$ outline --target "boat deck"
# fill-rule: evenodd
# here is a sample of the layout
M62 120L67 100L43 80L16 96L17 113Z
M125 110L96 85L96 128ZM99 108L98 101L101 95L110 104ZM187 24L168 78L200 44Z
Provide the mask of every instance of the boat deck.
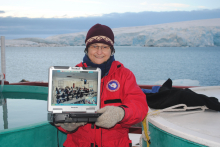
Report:
M212 110L208 109L203 112L195 112L190 114L187 112L163 112L158 115L160 116L151 116L148 121L157 127L169 133L185 139L202 145L209 146L220 146L220 113L217 111ZM212 97L216 97L220 102L220 86L210 86L208 87L202 87L192 88L190 89L194 91L197 93L203 94ZM155 111L152 108L151 111Z

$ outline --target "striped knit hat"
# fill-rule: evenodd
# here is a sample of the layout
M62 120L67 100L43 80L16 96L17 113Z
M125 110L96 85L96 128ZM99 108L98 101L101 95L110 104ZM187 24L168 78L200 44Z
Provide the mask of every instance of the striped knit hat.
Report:
M103 43L108 45L112 47L113 49L114 41L114 35L112 30L108 26L99 24L95 24L97 25L92 26L88 32L85 40L86 48L90 47L88 46L94 43Z

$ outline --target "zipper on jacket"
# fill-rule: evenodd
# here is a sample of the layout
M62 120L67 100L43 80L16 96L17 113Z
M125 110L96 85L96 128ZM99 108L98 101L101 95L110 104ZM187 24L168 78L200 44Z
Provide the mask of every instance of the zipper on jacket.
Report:
M116 66L118 67L117 68L121 67L121 64L120 64Z
M94 123L91 124L91 129L94 129Z
M97 147L99 146L97 145L94 146L94 143L91 143L91 147Z

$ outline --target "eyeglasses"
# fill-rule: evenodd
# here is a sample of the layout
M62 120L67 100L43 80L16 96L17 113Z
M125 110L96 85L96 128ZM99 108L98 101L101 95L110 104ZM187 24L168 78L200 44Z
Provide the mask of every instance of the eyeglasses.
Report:
M111 47L107 45L103 46L93 45L88 46L93 50L96 51L98 51L100 47L103 52L104 52L109 50L110 48Z

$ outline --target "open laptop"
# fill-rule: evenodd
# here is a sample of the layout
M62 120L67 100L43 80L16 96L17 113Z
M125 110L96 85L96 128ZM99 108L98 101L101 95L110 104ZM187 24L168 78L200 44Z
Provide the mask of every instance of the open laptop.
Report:
M83 67L56 66L54 66L49 68L48 96L48 121L55 123L59 123L82 122L95 122L96 120L101 114L96 113L97 110L100 109L100 91L101 75L101 71L99 68Z

